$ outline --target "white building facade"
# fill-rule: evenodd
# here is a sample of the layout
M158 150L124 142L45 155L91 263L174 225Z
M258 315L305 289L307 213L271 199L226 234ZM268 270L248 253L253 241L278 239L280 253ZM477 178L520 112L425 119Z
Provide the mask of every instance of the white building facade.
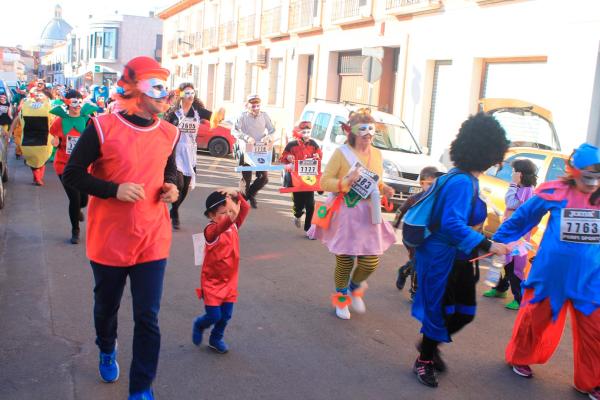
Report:
M88 21L76 27L67 37L66 50L66 63L64 73L67 83L77 88L94 84L115 84L123 69L125 64L131 59L138 56L148 56L159 60L162 47L162 20L152 15L147 17L115 14L108 17L90 17Z
M181 0L159 14L164 21L163 65L173 71L171 87L187 80L194 83L208 108L224 107L228 114L240 112L249 93L258 93L280 132L290 132L306 103L315 98L368 104L401 117L422 145L428 147L434 157L439 156L454 137L462 121L469 115L478 111L480 97L499 97L525 100L549 109L552 113L563 151L568 152L585 140L600 145L600 2L593 0L206 0ZM382 78L370 86L362 76L363 54L372 55L381 60Z

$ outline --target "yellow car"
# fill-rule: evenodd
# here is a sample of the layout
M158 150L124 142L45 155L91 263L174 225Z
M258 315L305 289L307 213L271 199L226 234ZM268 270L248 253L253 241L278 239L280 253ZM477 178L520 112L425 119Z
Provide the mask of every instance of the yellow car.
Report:
M503 127L511 146L506 154L503 165L490 168L480 178L481 193L488 201L488 216L483 228L485 234L491 236L495 233L503 219L505 210L504 197L512 178L512 170L511 163L518 158L526 158L532 161L538 168L538 185L544 182L555 180L565 174L566 162L569 156L560 152L560 145L552 119L552 113L548 110L535 104L520 100L510 99L480 99L481 110L494 116ZM543 235L547 220L545 217L533 235L532 242L537 247Z

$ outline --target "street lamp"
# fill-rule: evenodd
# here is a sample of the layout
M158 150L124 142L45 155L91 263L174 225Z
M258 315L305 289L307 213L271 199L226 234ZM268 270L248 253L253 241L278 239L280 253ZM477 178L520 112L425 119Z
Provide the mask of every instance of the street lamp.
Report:
M178 44L178 45L185 44L189 46L190 48L193 47L193 44L184 40L180 37L179 36L177 40ZM178 35L181 36L182 36L183 32L184 33L186 32L183 30L177 30Z

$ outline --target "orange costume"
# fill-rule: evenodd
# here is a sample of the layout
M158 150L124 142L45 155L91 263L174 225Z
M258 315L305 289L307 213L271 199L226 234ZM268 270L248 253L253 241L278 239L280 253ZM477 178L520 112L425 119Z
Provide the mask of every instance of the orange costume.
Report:
M168 258L172 235L167 205L159 199L164 180L164 168L178 138L177 128L161 119L156 119L153 125L146 127L134 126L118 113L101 116L93 119L100 144L100 152L107 155L100 158L92 165L92 175L103 180L115 182L135 182L144 183L145 199L133 203L120 201L116 198L102 199L91 197L88 214L87 254L89 259L101 264L113 266L128 266Z

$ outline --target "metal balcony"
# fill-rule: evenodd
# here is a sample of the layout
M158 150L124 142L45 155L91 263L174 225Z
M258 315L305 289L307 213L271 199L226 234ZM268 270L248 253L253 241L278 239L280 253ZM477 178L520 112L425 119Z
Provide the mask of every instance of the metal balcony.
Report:
M386 11L388 14L399 15L409 15L438 10L442 7L442 0L386 0Z
M256 30L256 15L252 14L253 15L244 16L239 18L238 31L238 42L250 42L259 39L259 35L257 35Z
M214 49L218 47L218 42L217 27L211 27L203 30L203 48L208 49Z
M236 32L237 24L233 21L229 21L220 25L219 30L219 45L226 46L233 45L237 43L237 30Z
M321 27L320 14L322 4L321 0L290 0L289 22L289 30L293 32L307 31Z
M281 6L277 6L269 9L263 10L261 17L261 32L262 36L267 37L271 37L280 36L282 32L281 19Z
M202 36L202 32L198 31L193 34L194 38L193 43L193 51L196 52L202 51L203 47Z
M331 21L336 24L350 23L370 18L372 14L371 10L372 6L369 0L333 0L331 3Z

